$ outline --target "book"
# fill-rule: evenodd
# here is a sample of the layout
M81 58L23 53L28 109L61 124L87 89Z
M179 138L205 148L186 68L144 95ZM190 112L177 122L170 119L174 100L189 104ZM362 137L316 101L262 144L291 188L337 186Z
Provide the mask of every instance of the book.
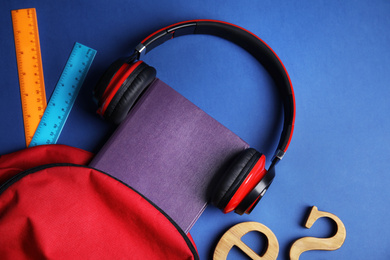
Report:
M157 78L143 94L124 120L113 133L91 162L90 166L103 171L113 176L132 187L152 201L163 210L187 233L208 205L213 189L224 170L234 157L243 150L250 146L244 141L176 91Z

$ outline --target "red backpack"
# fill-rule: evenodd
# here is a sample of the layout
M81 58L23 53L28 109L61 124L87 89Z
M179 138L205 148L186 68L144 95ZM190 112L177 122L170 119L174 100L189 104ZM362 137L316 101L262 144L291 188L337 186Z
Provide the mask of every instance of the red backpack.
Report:
M29 259L33 258L64 259L199 259L196 249L191 238L187 236L173 220L151 201L124 183L101 171L86 166L92 158L92 154L83 150L62 145L47 145L34 147L0 157L0 259Z

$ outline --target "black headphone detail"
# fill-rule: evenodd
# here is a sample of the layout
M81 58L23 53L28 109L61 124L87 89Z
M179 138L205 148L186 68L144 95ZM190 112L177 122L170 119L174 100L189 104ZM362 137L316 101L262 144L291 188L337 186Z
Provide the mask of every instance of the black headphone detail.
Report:
M268 171L265 167L265 156L252 148L246 149L235 158L215 189L211 202L225 213L233 211L241 215L245 213L249 214L264 195L275 176L275 166L283 157L290 143L294 127L295 115L295 100L294 93L290 79L284 66L276 54L267 44L254 34L238 26L225 22L213 20L191 20L174 24L156 31L141 42L135 49L131 56L119 59L112 64L100 78L94 91L94 97L99 106L98 113L110 121L118 124L124 119L134 104L156 77L156 70L139 59L148 52L170 39L189 34L204 34L217 36L233 42L246 50L258 60L271 75L281 95L284 108L284 122L280 140Z

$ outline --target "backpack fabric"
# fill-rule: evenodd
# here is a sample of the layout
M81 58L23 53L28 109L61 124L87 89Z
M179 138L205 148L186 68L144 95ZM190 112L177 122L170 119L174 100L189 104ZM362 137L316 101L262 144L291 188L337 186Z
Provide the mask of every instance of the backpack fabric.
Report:
M170 217L152 202L132 188L106 173L86 166L94 155L83 150L62 145L47 145L30 148L0 157L0 259L199 259L193 242Z

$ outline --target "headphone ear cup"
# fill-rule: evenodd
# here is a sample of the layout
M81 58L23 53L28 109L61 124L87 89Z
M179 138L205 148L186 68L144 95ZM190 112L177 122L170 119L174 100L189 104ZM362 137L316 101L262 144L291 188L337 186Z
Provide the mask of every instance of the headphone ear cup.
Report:
M105 118L114 123L118 124L123 121L126 116L138 99L142 95L149 85L153 82L156 77L156 70L152 67L143 62L141 62L131 73L125 80L122 85L115 94L107 107L105 114Z
M251 212L263 196L268 189L272 182L275 176L275 167L271 167L265 175L257 185L247 194L235 208L235 213L241 215L245 213L250 214Z
M262 156L262 154L252 148L249 148L240 153L238 157L234 160L227 170L218 184L216 188L212 197L212 202L215 206L219 208L225 212L225 208L233 197L239 188L251 171L256 164Z
M114 123L119 124L126 116L138 99L146 89L154 80L156 76L156 70L150 66L141 61L131 64L126 63L124 60L118 60L112 64L106 72L101 78L95 90L94 96L98 101L99 108L98 113L102 115L105 119Z

